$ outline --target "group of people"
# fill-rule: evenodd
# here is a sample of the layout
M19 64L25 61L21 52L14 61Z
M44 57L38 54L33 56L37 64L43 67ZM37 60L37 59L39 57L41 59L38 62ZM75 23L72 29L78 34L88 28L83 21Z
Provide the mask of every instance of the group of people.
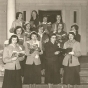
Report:
M16 17L16 19L12 24L10 31L11 33L15 33L10 37L8 44L4 47L3 56L3 61L5 64L5 71L3 83L2 88L22 88L22 80L23 82L23 84L27 85L27 84L31 86L37 84L41 84L41 76L45 76L45 84L57 84L61 83L61 79L63 75L63 84L70 85L80 84L80 77L79 73L80 69L80 64L78 58L80 55L81 57L80 40L81 38L79 34L78 33L78 25L72 25L70 30L68 34L64 30L66 25L63 23L61 15L57 14L56 18L56 22L52 24L51 22L48 22L48 20L47 16L44 16L42 22L39 21L39 18L37 13L34 9L31 14L31 18L30 21L27 22L23 21L21 12L17 12Z

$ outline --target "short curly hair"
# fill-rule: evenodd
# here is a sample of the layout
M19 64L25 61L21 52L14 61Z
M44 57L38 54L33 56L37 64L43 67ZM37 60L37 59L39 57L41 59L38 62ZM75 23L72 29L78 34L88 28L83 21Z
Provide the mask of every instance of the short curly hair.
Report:
M37 32L33 31L32 31L30 35L30 39L32 39L32 35L36 35L38 39L38 37L39 37Z
M17 26L14 31L14 34L18 34L16 33L17 29L21 28L22 32L21 34L23 34L24 31L22 27L21 26Z

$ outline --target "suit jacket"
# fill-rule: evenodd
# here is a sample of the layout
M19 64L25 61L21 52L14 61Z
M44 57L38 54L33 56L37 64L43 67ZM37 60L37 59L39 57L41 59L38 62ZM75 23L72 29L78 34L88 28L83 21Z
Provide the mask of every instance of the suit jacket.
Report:
M11 44L9 45L8 46L4 48L3 55L3 61L5 64L5 69L13 70L17 69L21 69L21 67L19 61L21 61L25 58L21 57L18 57L17 60L13 61L12 62L12 57L13 51L21 52L20 51L22 50L20 46L18 45L15 47L14 48L12 44Z
M64 66L68 66L69 63L69 66L75 66L80 65L78 58L80 56L81 56L80 43L75 40L72 41L68 40L69 41L65 42L64 46L65 50L67 48L72 48L72 50L74 53L74 55L66 54L64 58L63 63ZM70 60L72 59L72 62L70 64Z
M33 46L33 42L30 40L31 41L26 41L24 45L26 54L27 55L26 64L32 65L34 63L36 65L42 64L41 63L39 55L39 51L35 50L30 54L30 52L31 48L29 48ZM37 43L39 48L40 46L40 42L38 41L36 41L36 45ZM36 57L37 54L37 59Z

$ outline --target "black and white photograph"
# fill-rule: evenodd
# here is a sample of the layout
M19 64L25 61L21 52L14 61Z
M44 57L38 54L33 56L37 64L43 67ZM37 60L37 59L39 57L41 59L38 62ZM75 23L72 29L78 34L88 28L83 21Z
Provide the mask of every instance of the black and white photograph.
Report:
M88 88L88 0L0 0L0 88Z

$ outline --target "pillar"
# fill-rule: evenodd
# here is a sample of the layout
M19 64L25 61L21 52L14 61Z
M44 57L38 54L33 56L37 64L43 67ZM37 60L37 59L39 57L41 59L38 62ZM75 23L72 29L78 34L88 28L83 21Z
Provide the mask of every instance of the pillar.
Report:
M10 29L13 21L15 20L15 14L16 10L15 12L16 8L15 5L16 7L16 0L7 0L7 39L9 39L12 34L12 33L9 32Z

